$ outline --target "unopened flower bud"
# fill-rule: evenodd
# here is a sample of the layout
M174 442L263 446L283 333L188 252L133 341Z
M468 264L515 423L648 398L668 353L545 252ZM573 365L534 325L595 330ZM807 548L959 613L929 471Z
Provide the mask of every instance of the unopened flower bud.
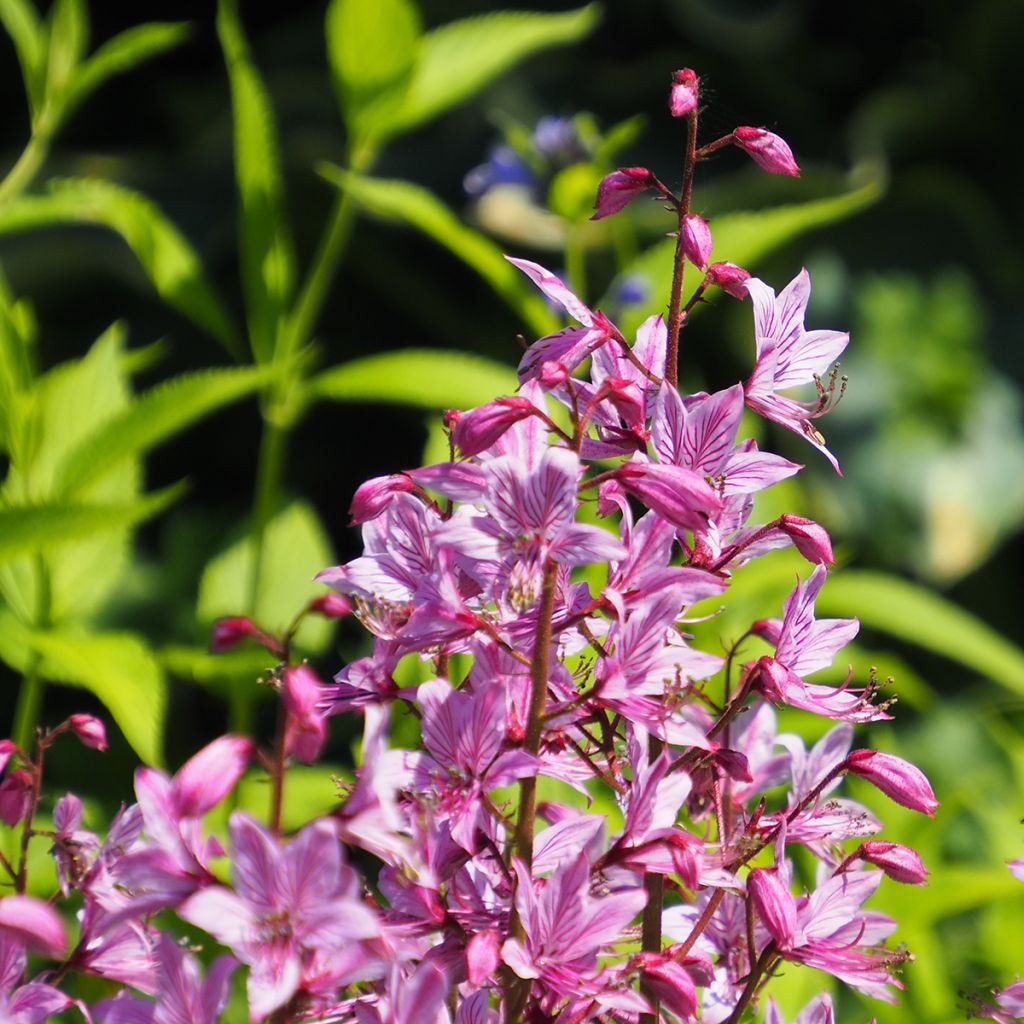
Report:
M406 474L394 474L366 480L355 492L350 509L351 525L358 525L373 519L384 512L396 494L410 492L415 488L412 481Z
M670 93L669 107L673 117L683 117L693 112L698 104L699 76L691 69L685 68L673 72L673 82Z
M523 396L506 396L470 410L461 416L453 433L455 443L465 457L473 456L491 447L512 425L538 412L536 406Z
M870 782L898 804L931 816L939 805L924 773L911 763L897 756L867 749L859 749L851 752L845 761L846 769Z
M696 990L694 981L683 965L664 953L644 952L638 955L638 960L641 967L641 987L658 1001L665 1008L683 1020L692 1020L696 1007Z
M260 631L248 617L235 616L218 619L214 624L211 633L209 649L211 653L223 653L232 649L248 637L256 636Z
M28 812L32 789L32 776L26 769L17 769L8 773L0 785L0 819L10 827L16 826Z
M288 713L288 721L285 743L286 754L308 764L314 762L318 758L326 737L326 725L318 707L324 688L318 677L306 663L298 666L290 666L285 670L282 692L282 698Z
M794 936L797 916L795 901L777 868L771 869L756 868L750 871L747 882L748 889L758 916L779 946L785 948L790 944Z
M750 278L750 274L744 269L729 261L721 261L713 264L708 268L705 280L706 286L716 285L732 297L742 299L746 297L745 282Z
M792 176L800 176L800 171L789 146L780 136L761 128L745 126L736 128L733 133L735 144L745 151L759 167L770 173Z
M0 740L0 773L5 768L10 758L17 748L13 741L9 739Z
M94 716L82 713L71 715L68 721L71 728L85 746L104 752L108 747L104 723Z
M348 616L353 610L352 604L344 595L329 593L320 596L311 601L309 605L309 611L329 619L338 619Z
M811 563L834 563L835 559L829 536L825 529L813 521L797 515L786 513L780 517L780 527L792 540L795 547Z
M443 414L443 426L450 431L455 429L462 415L462 411L457 409L446 409Z
M857 852L860 858L878 866L890 877L897 881L909 884L925 885L927 872L918 853L910 847L898 843L881 841L866 841L861 844Z
M638 195L655 186L656 178L649 169L641 167L620 168L604 177L599 185L592 220L598 220L620 211Z
M701 270L707 269L712 247L712 238L708 222L697 214L690 213L685 216L681 226L683 251L687 259Z

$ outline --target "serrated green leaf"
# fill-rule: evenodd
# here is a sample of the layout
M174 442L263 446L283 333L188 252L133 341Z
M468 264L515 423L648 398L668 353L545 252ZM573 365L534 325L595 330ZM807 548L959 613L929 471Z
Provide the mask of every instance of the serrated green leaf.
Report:
M376 401L411 405L433 409L470 408L499 396L513 393L519 384L513 369L482 357L454 351L406 349L367 357L328 369L310 380L310 395L337 401Z
M140 456L205 416L255 391L266 378L266 372L258 367L210 369L183 375L161 383L134 400L125 408L102 423L97 429L83 435L76 446L66 454L56 474L59 492L70 497L122 460Z
M189 27L186 22L153 22L132 27L109 39L74 70L64 95L62 105L65 113L72 111L109 78L130 70L144 61L177 46L188 35Z
M403 102L409 83L421 30L419 12L409 0L375 0L374 4L360 0L332 0L326 14L326 38L333 80L349 129L357 141L372 137L377 123L394 115Z
M103 703L133 749L145 763L156 765L162 764L162 741L167 699L165 679L160 665L142 638L133 633L121 632L92 633L73 628L45 630L27 628L5 609L0 608L0 656L19 671L24 671L31 655L40 658L36 670L44 680L87 688Z
M118 233L133 251L157 292L172 306L216 337L233 355L238 355L238 344L225 309L204 276L199 258L189 243L167 219L156 205L142 195L109 182L93 179L62 179L51 181L49 195L22 196L0 207L0 235L18 233L59 224L91 224L104 226Z
M34 115L42 104L43 96L45 64L44 49L46 41L44 29L32 4L25 0L0 0L0 19L13 42L21 68L30 108Z
M785 244L812 230L838 222L869 206L882 195L881 182L872 182L840 195L756 211L732 212L713 218L710 223L714 245L712 257L716 262L726 260L752 271L760 261ZM675 239L666 239L646 250L623 271L623 275L637 273L644 276L650 283L650 295L668 295L671 289ZM628 332L635 330L644 314L632 311L622 326ZM606 296L603 302L609 304L611 296Z
M183 483L150 494L136 501L120 503L98 504L43 503L0 509L0 564L71 541L138 524L157 515L180 497L186 488Z
M359 175L331 165L320 165L320 174L345 191L365 210L377 216L414 227L441 245L475 271L540 335L556 328L557 322L543 300L525 282L524 276L505 259L500 248L486 236L464 224L443 202L425 188L406 181L378 179Z
M294 617L312 598L324 592L322 585L313 582L314 575L332 563L333 557L328 538L313 509L305 502L293 502L270 520L264 533L261 578L266 582L257 598L253 618L260 626L277 635L283 632ZM201 579L197 611L199 621L206 626L219 617L244 613L249 605L249 591L253 569L253 547L249 537L242 537L209 563ZM332 623L311 615L305 620L298 634L299 645L310 651L321 651L326 645L332 632Z
M87 13L83 0L54 0L48 17L49 29L49 49L46 68L46 97L54 97L57 103L62 105L63 93L88 45L89 26Z
M404 102L390 120L383 120L375 127L380 139L419 126L440 113L475 94L495 78L525 58L544 49L576 41L584 37L597 23L600 10L595 3L576 10L556 13L501 11L452 22L428 33L423 37Z
M251 56L238 15L236 0L218 0L217 28L229 76L233 115L235 172L238 191L239 245L251 343L258 362L270 360L293 291L295 272L293 251L287 217L274 115L266 89Z
M1024 694L1024 651L980 620L947 600L919 585L880 573L845 569L833 577L819 595L816 606L822 615L859 617L863 625L945 656L1019 694Z

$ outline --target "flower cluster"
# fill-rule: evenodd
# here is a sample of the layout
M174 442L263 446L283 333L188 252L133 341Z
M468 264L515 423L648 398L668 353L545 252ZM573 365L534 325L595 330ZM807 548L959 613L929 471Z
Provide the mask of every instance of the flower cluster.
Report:
M677 256L668 317L650 316L631 340L541 265L511 260L573 323L531 344L519 365L519 392L449 417L451 459L367 482L356 492L351 513L363 530L364 554L319 576L333 591L302 612L336 617L353 612L372 635L372 651L344 667L329 685L291 657L292 630L277 638L243 617L221 621L213 638L217 651L251 639L273 654L281 712L276 744L261 756L273 780L269 827L238 811L230 815L226 847L204 829L203 816L226 799L259 751L249 738L225 735L199 752L172 777L146 766L134 778L137 803L120 811L104 839L82 828L82 805L71 793L56 803L51 832L35 826L45 749L62 730L102 748L99 724L80 715L40 738L35 752L2 746L2 759L17 761L0 786L2 817L25 835L20 864L5 862L18 893L0 900L1 1013L27 1023L72 1005L57 985L74 971L108 980L112 995L82 1010L100 1022L217 1021L234 971L244 964L250 1020L402 1024L690 1022L738 1024L783 960L814 968L869 996L891 1000L900 983L892 968L908 956L884 945L896 922L864 906L884 879L922 885L927 871L913 849L873 837L883 826L869 810L837 792L846 774L859 776L905 807L930 815L938 804L922 772L896 756L853 746L854 725L890 717L873 686L811 681L857 633L857 621L816 618L814 606L833 556L826 529L796 514L753 522L756 495L802 468L741 435L745 408L794 431L839 466L813 422L837 398L832 365L849 340L844 333L805 329L810 282L805 271L778 293L734 264L712 261L712 230L689 206L694 163L730 143L771 173L798 173L788 145L768 131L744 127L698 150L699 79L687 69L673 76L671 113L686 120L690 140L680 196L644 168L621 168L602 182L595 216L612 215L649 187L668 200L677 217ZM711 393L679 393L679 338L691 313L710 288L752 303L754 364L748 378ZM794 547L809 565L775 618L758 620L722 650L702 650L685 630L700 601L720 602L744 564L782 547ZM359 715L364 722L361 763L332 813L283 838L281 804L288 760L316 761L334 715ZM56 911L24 894L27 841L50 836L62 893L81 895L80 929L71 951ZM779 728L779 708L809 711L836 722L813 747ZM205 969L173 937L171 912L227 949ZM422 742L412 750L392 745L390 724L414 715ZM26 947L59 963L23 984ZM832 1022L832 1003L821 995L799 1017L803 1022ZM399 686L398 665L412 661L426 681ZM701 272L688 302L682 299L686 264ZM813 382L817 397L802 403L783 392ZM588 804L599 793L618 813L593 813ZM766 1020L783 1020L769 1000Z

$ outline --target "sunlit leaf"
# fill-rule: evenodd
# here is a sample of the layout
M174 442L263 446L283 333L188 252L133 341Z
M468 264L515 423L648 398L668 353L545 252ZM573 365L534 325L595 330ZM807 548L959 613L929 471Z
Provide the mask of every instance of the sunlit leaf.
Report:
M324 586L313 582L314 575L332 563L333 557L328 538L313 509L303 502L294 502L271 519L264 533L261 578L265 582L258 596L253 617L262 628L279 635L310 599L324 592ZM244 536L211 561L204 571L200 585L197 613L200 622L208 625L221 616L244 614L249 611L249 595L254 565L252 542ZM299 644L311 651L322 650L330 637L332 625L322 618L310 616L299 631Z
M142 195L109 182L92 179L63 179L50 182L50 192L36 196L22 196L0 207L0 235L16 233L62 224L91 224L104 226L118 233L133 251L156 290L167 302L222 342L229 351L237 355L238 346L226 312L204 275L199 257L189 243L167 219L156 205Z
M226 699L241 685L253 685L255 681L276 665L276 658L254 643L245 643L234 650L215 654L205 648L180 645L169 645L157 651L157 656L167 672L178 678L216 693ZM257 693L269 696L270 690L260 689Z
M327 164L320 166L320 171L329 181L348 192L363 209L377 216L414 227L438 243L477 272L538 334L556 329L556 323L549 309L533 288L527 286L525 277L505 259L501 249L485 235L467 226L439 199L425 188L406 181L380 179L361 176Z
M253 392L264 380L266 373L258 368L224 368L206 370L180 376L161 383L134 400L116 415L106 420L96 429L83 435L76 446L67 453L57 473L58 485L62 494L72 495L121 460L142 455L205 416Z
M408 349L361 358L332 368L319 374L310 381L310 395L337 401L375 401L413 405L433 409L460 408L467 409L515 391L518 384L515 371L483 357L453 351Z
M965 666L974 674L987 677L1019 694L1024 692L1024 651L980 620L942 597L916 584L884 574L864 571L845 570L831 579L818 597L817 606L822 615L841 616L857 615L863 625L945 656Z
M389 121L384 121L376 128L382 137L413 128L475 94L496 77L525 58L544 49L576 41L584 37L597 23L599 9L595 3L576 10L554 13L519 11L499 11L453 22L431 31L423 37L404 102Z
M376 124L393 116L404 101L416 55L421 28L417 8L408 0L375 0L374 4L360 0L332 0L326 14L326 38L333 79L350 131L360 140L374 135Z
M242 278L245 290L250 336L257 360L266 361L273 354L275 341L293 290L295 272L292 245L287 220L274 115L266 89L252 58L238 15L236 0L221 0L218 4L217 27L228 71L233 110L235 175L238 189L239 244Z
M10 612L0 608L0 656L19 671L24 671L33 656L40 659L36 669L43 679L82 687L93 693L109 711L128 742L143 761L158 766L162 761L162 740L166 706L166 684L162 670L152 652L141 637L131 633L119 632L90 633L79 629L30 629L18 622Z
M0 19L13 42L21 68L31 111L37 112L42 103L44 85L46 33L32 4L27 0L0 0Z
M189 28L186 22L153 22L132 27L109 39L75 69L63 97L63 111L68 112L76 107L109 78L132 69L141 63L180 44L188 34Z

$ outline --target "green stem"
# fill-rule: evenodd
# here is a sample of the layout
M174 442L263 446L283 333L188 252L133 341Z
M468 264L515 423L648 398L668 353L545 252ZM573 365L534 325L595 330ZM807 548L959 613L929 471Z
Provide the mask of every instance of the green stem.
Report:
M22 751L31 749L34 734L41 710L45 686L45 682L38 673L39 657L33 656L29 666L23 677L18 695L11 735L13 741Z
M0 205L16 196L26 189L35 177L46 158L51 137L50 133L36 130L33 134L17 161L0 184Z

